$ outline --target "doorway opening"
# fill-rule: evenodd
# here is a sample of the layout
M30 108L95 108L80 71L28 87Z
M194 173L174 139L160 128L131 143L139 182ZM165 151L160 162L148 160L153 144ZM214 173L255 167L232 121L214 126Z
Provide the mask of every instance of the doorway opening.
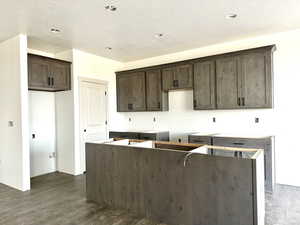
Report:
M82 174L86 171L85 154L85 143L90 142L105 140L108 138L108 131L107 126L108 122L108 115L107 86L107 82L93 79L85 79L81 78L79 81L79 102L80 124L80 170Z

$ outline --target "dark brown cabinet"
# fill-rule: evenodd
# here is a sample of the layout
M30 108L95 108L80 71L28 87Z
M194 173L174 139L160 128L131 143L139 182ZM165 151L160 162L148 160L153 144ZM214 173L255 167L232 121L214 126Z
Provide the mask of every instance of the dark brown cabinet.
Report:
M110 131L109 134L109 138L115 138L134 139L148 140L165 141L169 141L169 132L167 131L153 131L149 132L145 131L143 132L133 131Z
M194 99L194 109L196 110L209 109L214 109L216 108L215 97L215 61L211 60L209 61L201 61L194 64L194 91L193 95Z
M241 79L239 71L239 57L225 57L223 58L217 59L216 64L216 84L217 90L216 88L217 100L217 109L235 109L241 107L241 92L240 94L241 88Z
M145 72L133 72L135 73L124 74L117 76L117 107L118 112L142 111L146 111L146 97L145 76Z
M251 138L241 137L233 137L223 136L219 134L211 135L212 136L194 134L188 136L189 143L196 143L210 145L219 146L232 147L251 148L264 149L265 186L266 191L273 192L275 183L275 174L274 145L274 136L267 136L259 137L259 136ZM231 153L227 151L219 151L211 150L211 154L215 155L224 156L239 157L243 157L247 155L238 154L242 152L233 152ZM242 153L245 154L247 153Z
M146 93L147 111L164 111L168 110L168 93L162 91L162 87L161 70L157 69L158 70L152 70L146 71Z
M40 56L29 54L28 57L28 86L29 90L48 91L63 91L71 89L71 71L70 62L63 61Z
M216 92L217 96L217 109L259 108L273 108L273 101L272 94L273 96L272 79L272 67L271 63L272 59L272 49L258 49L260 50L247 51L238 55L225 57L216 60L216 84L217 88Z
M241 83L242 81L241 90L242 106L249 108L271 108L273 104L272 103L272 86L271 63L271 55L269 51L267 52L256 52L245 54L240 57L241 75Z
M163 91L166 91L180 89L189 89L193 88L193 67L190 63L185 65L180 65L168 68L163 68L162 73Z
M117 87L118 111L122 112L133 111L163 111L168 110L168 91L182 89L193 89L193 101L195 110L232 109L273 108L273 53L276 47L272 45L263 47L201 58L183 61L175 63L155 66L127 71L117 72ZM39 67L39 70L47 71L48 67ZM46 81L40 80L41 84Z

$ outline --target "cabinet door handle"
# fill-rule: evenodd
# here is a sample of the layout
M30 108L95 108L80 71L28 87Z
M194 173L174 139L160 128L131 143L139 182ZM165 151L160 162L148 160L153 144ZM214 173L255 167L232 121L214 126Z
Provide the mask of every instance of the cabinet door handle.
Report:
M52 76L51 81L53 87L54 85L54 78Z
M197 101L195 100L193 101L194 105L194 108L198 107L197 106Z
M173 87L178 87L179 85L179 84L178 80L173 80Z
M245 106L245 97L243 97L242 100L242 105Z
M128 109L131 110L133 109L133 104L129 103L128 105Z
M51 86L51 79L52 78L48 77L48 86Z
M244 143L234 142L236 143L232 143L235 145L244 145Z
M239 96L238 98L238 106L242 105L241 104L241 100Z
M161 106L161 103L159 101L158 103L158 107L160 110Z

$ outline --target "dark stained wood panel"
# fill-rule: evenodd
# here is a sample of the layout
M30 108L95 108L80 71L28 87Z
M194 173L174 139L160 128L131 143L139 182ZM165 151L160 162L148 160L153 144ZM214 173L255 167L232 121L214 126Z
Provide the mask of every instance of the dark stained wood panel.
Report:
M28 59L28 85L29 89L39 89L37 88L45 89L49 88L50 84L50 77L49 79L50 71L50 65L48 61L46 61L42 58L34 56L29 56Z
M194 99L194 109L198 110L205 109L214 109L216 108L215 93L215 61L211 60L213 61L207 61L199 62L194 64L194 95L193 93Z
M146 93L147 111L164 111L168 110L168 92L163 92L162 87L162 79L161 70L148 70L150 71L146 71Z
M29 90L46 91L62 91L71 90L71 63L69 62L55 59L36 55L28 54L28 86Z
M241 81L239 73L239 57L224 57L226 58L216 60L216 84L217 88L216 92L217 96L217 109L234 109L240 107L240 99Z
M142 111L146 111L146 94L145 73L143 72L138 72L136 73L132 73L119 76L117 76L117 108L119 112Z
M242 86L243 106L250 108L262 108L272 107L272 101L271 97L272 89L272 80L271 75L269 70L270 66L269 54L265 52L256 52L247 54L241 56L241 68L242 82Z
M212 156L195 154L189 157L185 167L183 162L187 152L173 151L101 144L87 144L86 152L88 156L90 149L95 149L97 161L95 169L98 175L94 183L97 197L95 201L100 203L104 202L110 206L129 210L135 213L163 222L175 225L192 225L196 224L215 225L254 225L255 217L253 209L255 193L253 189L253 166L251 159ZM91 171L87 170L87 174Z

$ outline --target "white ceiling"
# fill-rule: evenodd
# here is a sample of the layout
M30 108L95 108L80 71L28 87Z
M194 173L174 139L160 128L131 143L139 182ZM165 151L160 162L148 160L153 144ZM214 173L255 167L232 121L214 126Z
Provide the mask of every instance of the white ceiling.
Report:
M129 61L201 47L207 45L229 41L275 32L300 28L300 0L181 0L45 0L1 0L0 27L0 41L5 40L21 32L27 34L29 38L29 48L55 53L70 48L75 48L120 61ZM115 12L105 11L104 6L109 4L115 5L119 9ZM232 20L225 19L225 15L229 13L237 13L238 17ZM63 30L58 34L54 34L49 31L53 26ZM165 33L161 40L154 37L156 33ZM105 50L107 46L113 47L112 51Z

